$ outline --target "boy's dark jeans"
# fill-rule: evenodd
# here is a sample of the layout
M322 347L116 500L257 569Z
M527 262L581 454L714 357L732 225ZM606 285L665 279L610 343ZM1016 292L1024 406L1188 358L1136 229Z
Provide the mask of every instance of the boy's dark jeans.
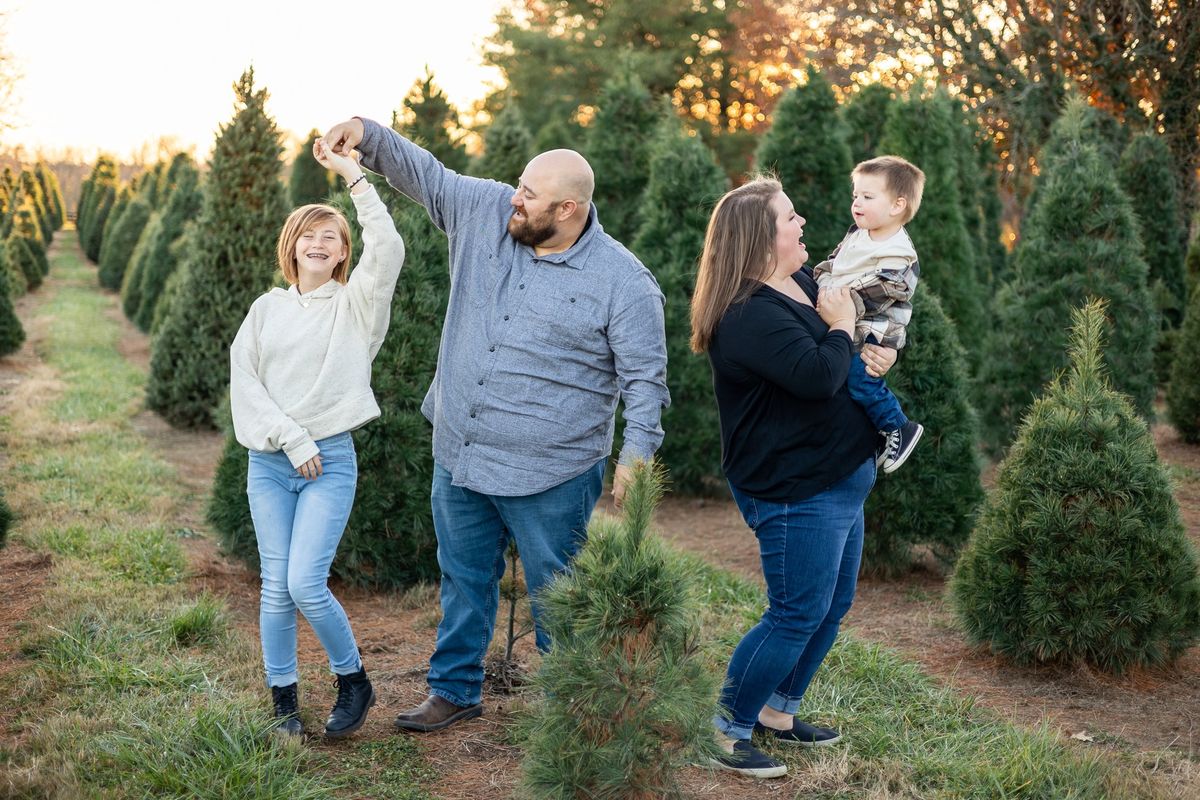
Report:
M887 386L885 380L868 375L861 357L855 355L852 359L848 380L848 388L851 396L866 412L872 423L878 430L891 432L900 428L909 421L901 409L898 399Z

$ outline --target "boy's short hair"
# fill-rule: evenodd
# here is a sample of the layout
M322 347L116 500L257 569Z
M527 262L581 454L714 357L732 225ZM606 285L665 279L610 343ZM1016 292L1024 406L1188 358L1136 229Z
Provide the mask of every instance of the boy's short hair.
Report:
M918 211L921 201L925 180L923 171L905 159L898 156L887 155L878 157L859 163L853 170L852 177L863 175L882 175L888 190L895 197L903 197L906 201L906 215L903 222L908 224Z

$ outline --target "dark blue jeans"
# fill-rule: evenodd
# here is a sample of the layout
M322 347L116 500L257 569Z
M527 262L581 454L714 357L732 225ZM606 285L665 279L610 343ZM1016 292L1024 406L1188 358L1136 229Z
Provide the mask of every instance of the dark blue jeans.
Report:
M483 661L494 631L500 581L505 571L505 553L510 537L515 538L532 605L537 645L544 653L551 643L539 624L540 607L536 595L557 574L568 568L571 559L585 541L588 522L601 492L606 459L600 461L581 475L535 495L513 497L482 494L465 488L452 486L450 472L435 464L431 501L438 546L437 557L442 574L441 587L442 616L428 675L430 691L461 707L480 703L484 676Z
M883 431L893 431L899 429L909 421L902 410L898 400L887 386L884 379L870 376L860 356L856 354L852 359L847 385L851 398L864 409L876 429Z
M755 499L731 486L742 514L758 538L769 604L759 623L747 633L733 652L720 702L728 717L717 716L714 723L723 734L734 739L748 739L763 706L794 715L810 682L834 642L842 619L853 601L862 549L864 521L863 506L875 480L874 457L863 462L851 475L816 496L803 501L783 503Z

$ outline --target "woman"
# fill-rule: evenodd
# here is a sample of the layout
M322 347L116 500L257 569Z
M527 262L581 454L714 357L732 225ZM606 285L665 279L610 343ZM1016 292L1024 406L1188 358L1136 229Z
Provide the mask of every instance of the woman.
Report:
M781 741L806 746L834 743L838 732L809 725L794 717L810 680L830 648L854 594L863 538L863 505L875 479L876 430L845 388L851 361L855 308L848 289L818 290L810 270L801 268L808 255L801 238L804 224L776 180L760 177L724 195L711 215L692 304L692 349L710 356L722 431L723 467L742 514L758 538L770 605L760 621L739 643L731 659L716 725L728 755L714 765L758 778L785 775L787 768L749 744L754 730ZM871 375L883 374L894 360L894 352L868 346L862 355Z
M231 405L236 439L249 450L247 489L261 563L260 631L267 683L271 689L279 731L298 736L304 733L298 712L297 609L304 614L327 653L339 693L325 727L326 737L345 737L360 728L375 700L347 616L327 586L328 572L353 504L357 477L356 455L350 432L381 415L370 386L371 366L389 325L391 298L404 258L404 245L385 206L354 160L335 153L319 139L314 145L314 157L346 181L363 228L364 252L352 275L348 276L352 250L348 221L339 211L327 205L307 205L294 210L282 228L277 249L278 263L289 289L275 288L255 300L231 348Z

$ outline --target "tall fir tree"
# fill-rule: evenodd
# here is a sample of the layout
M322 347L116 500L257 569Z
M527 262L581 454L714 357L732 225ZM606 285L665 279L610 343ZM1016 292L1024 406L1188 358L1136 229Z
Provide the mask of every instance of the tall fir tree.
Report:
M595 174L595 189L593 197L599 219L606 232L628 246L640 225L639 205L648 180L650 158L648 143L664 113L660 104L634 72L624 69L612 77L604 86L598 98L595 116L587 130L585 152Z
M385 186L379 188L406 243L406 262L393 299L389 331L372 368L372 385L382 417L354 432L361 485L373 487L357 498L331 570L333 575L350 583L381 588L401 588L437 578L436 545L427 493L433 474L431 430L419 408L433 376L449 289L447 241L422 208ZM257 564L257 548L245 490L247 463L246 452L230 435L216 475L207 517L220 536L225 549L253 566ZM330 201L350 218L356 253L361 253L360 233L348 194L342 191Z
M544 693L534 708L523 767L523 783L530 795L543 798L656 798L681 796L677 773L689 760L716 754L712 722L720 680L704 663L698 622L700 610L692 569L649 530L654 510L662 492L661 477L648 465L637 468L619 519L600 514L592 518L586 543L573 561L572 571L556 580L541 593L542 623L552 642L536 681Z
M694 288L697 257L703 247L709 212L728 186L725 175L703 140L672 115L664 117L650 145L649 177L638 216L643 221L631 249L654 274L665 297L665 322L669 364L668 385L673 403L663 412L662 425L668 433L657 456L666 467L674 490L686 494L711 494L723 491L725 485L720 462L721 447L718 416L713 395L711 372L707 358L690 353L690 302Z
M493 179L512 186L517 184L526 165L533 155L532 138L517 106L508 106L493 119L484 134L484 151L471 167L472 174Z
M16 315L6 264L0 271L0 357L5 356L17 351L25 341L25 333L22 324ZM0 254L0 261L5 261L5 256Z
M458 113L436 82L433 72L427 66L424 75L416 80L403 100L403 110L393 121L393 128L429 151L446 167L460 173L468 168L468 157L459 135L455 132L459 126Z
M117 290L121 288L125 273L142 233L148 222L152 212L150 204L139 195L131 198L118 217L114 217L114 221L102 244L98 273L98 281L101 286L108 289Z
M18 190L25 195L34 209L40 232L42 244L49 245L55 230L53 219L46 200L41 184L33 172L23 169L18 176L19 185Z
M889 575L900 574L910 567L916 547L927 547L943 564L952 564L970 534L983 494L978 446L979 426L971 401L971 381L955 330L932 291L920 287L913 297L913 317L908 329L908 342L898 363L887 375L887 384L900 401L906 415L924 425L927 433L901 471L893 476L881 475L865 506L866 537L864 541L863 567L866 571Z
M1153 351L1158 330L1157 315L1146 282L1147 271L1133 210L1116 177L1114 163L1093 143L1088 108L1076 99L1054 125L1048 146L1056 155L1043 161L1037 203L1026 219L1013 263L1013 278L996 297L996 326L980 380L979 405L986 443L993 452L1006 447L1026 409L1045 384L1065 366L1065 326L1072 310L1090 296L1107 299L1115 333L1104 353L1116 388L1129 396L1139 413L1149 416L1154 395Z
M308 204L325 202L334 187L333 174L319 163L313 155L314 142L322 135L314 128L300 147L292 164L289 180L289 196L292 207L297 207Z
M1188 299L1185 267L1186 227L1176 186L1172 156L1161 136L1147 130L1134 136L1122 154L1118 174L1122 188L1129 197L1140 228L1144 256L1148 269L1149 288L1160 317L1160 337L1155 352L1155 373L1160 383L1165 383L1170 376L1172 350L1176 332L1182 323Z
M87 227L83 234L82 244L86 257L94 263L98 263L103 236L111 212L118 199L119 188L116 184L102 183L94 184L89 206Z
M1183 322L1179 331L1179 340L1188 345L1175 348L1169 382L1167 387L1166 398L1168 417L1184 441L1194 444L1200 443L1200 353L1194 345L1200 340L1200 289L1193 289Z
M185 225L200 213L203 202L199 171L189 157L186 166L180 166L176 171L176 181L167 195L166 204L149 222L134 257L130 282L123 286L122 300L126 315L142 332L149 332L159 302L169 278L175 272L179 262L177 244L182 237ZM137 278L136 285L131 282Z
M917 250L923 284L934 291L942 302L944 310L954 323L960 341L967 355L968 367L973 377L978 369L989 326L985 310L985 291L973 238L966 225L960 175L960 155L963 138L962 119L951 97L940 91L924 97L912 95L891 104L879 153L902 156L923 170L927 177L918 214L906 227Z
M981 127L974 111L963 104L955 103L951 107L957 120L955 130L958 135L957 165L960 196L962 200L964 222L972 239L976 260L977 274L987 289L984 295L985 306L998 277L1005 272L1007 255L1001 241L1000 218L1002 207L998 192L997 158L994 145Z
M14 230L7 238L4 243L5 250L10 272L19 270L24 277L26 287L28 291L36 290L42 285L44 274L36 257L30 246L29 240L21 236Z
M280 178L282 145L273 119L266 113L267 90L254 88L252 67L234 85L236 101L234 118L220 129L211 158L198 225L198 240L204 245L187 251L182 284L153 342L146 405L162 414L172 425L214 427L214 409L229 384L228 348L253 300L270 286L275 269L275 244L287 211L284 190Z
M763 136L756 154L757 168L761 171L774 171L798 214L805 218L805 240L814 262L823 260L842 239L852 221L849 210L852 199L850 174L853 166L846 133L831 85L815 68L809 67L806 82L789 90L775 107L770 128Z
M883 134L889 107L896 97L892 88L879 83L874 83L863 87L848 97L839 110L845 129L852 162L856 164L874 157L878 154L878 146Z
M82 247L90 234L99 197L107 186L116 186L118 182L117 163L110 157L102 154L98 158L93 168L82 184L79 202L76 209L76 226Z
M29 288L24 268L21 262L14 258L16 249L8 244L10 236L0 241L0 271L7 280L7 288L10 298L14 300L26 294Z
M1187 291L1189 298L1200 280L1200 217L1193 224L1194 232L1187 249L1185 260L1185 275Z
M43 161L39 160L35 166L35 174L41 186L47 201L47 207L51 214L54 229L57 230L61 228L66 219L65 206L59 179L53 170Z
M1159 462L1152 435L1126 398L1111 388L1104 365L1104 304L1094 301L1075 313L1068 370L1036 401L1023 422L952 581L950 597L969 638L1021 663L1083 663L1114 672L1171 662L1200 637L1200 577L1196 553L1188 538L1165 466Z

